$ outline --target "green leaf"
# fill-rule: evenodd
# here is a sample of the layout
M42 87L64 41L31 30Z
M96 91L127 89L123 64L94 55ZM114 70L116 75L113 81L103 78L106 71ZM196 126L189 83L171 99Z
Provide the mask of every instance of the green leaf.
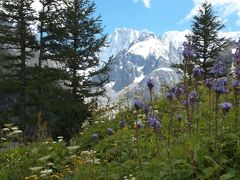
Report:
M217 164L216 161L215 161L209 156L204 156L206 160L209 160L207 161L212 162L217 168Z
M208 178L214 175L216 170L216 168L214 167L209 167L204 169L203 170L203 171L207 178Z
M234 177L236 176L233 174L227 173L229 174L225 174L220 177L221 180L228 180L233 178Z

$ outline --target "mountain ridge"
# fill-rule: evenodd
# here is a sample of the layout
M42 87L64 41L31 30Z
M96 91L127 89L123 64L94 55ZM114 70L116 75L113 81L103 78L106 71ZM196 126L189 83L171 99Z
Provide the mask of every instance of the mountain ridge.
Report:
M114 99L124 94L126 89L130 89L130 91L135 91L135 89L146 89L146 81L150 78L154 79L156 83L156 89L160 89L161 85L166 84L172 85L178 82L181 76L176 69L171 68L171 64L177 63L181 63L183 59L182 54L183 47L182 45L186 38L184 36L192 32L188 30L180 31L168 31L158 38L153 32L146 30L141 31L125 28L117 28L108 38L109 46L102 49L100 57L105 62L110 56L114 57L114 62L111 66L110 77L110 82L107 86L107 95ZM240 32L221 32L219 36L225 36L233 40L237 40L240 36Z

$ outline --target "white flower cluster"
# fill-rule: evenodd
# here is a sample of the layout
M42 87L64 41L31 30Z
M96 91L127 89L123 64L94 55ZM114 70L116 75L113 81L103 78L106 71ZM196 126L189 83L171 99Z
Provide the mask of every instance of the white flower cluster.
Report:
M13 124L5 124L4 126L6 127L2 129L2 132L4 132L8 135L7 136L11 137L11 136L23 133L23 131L18 129L18 127L17 126L13 126Z
M90 124L88 120L84 121L81 127L81 129L86 130L90 127Z
M58 141L60 144L63 140L63 136L58 136L57 139L58 137Z
M136 180L136 178L131 174L127 175L129 176L124 176L124 180Z
M19 127L15 126L13 125L15 124L4 124L4 128L2 129L1 130L1 131L3 135L3 137L1 137L1 142L4 141L10 140L9 141L13 140L13 138L18 138L22 136L20 136L23 132L23 131L17 128ZM20 140L19 138L18 140Z
M81 156L82 156L85 162L87 162L95 164L100 164L101 162L99 161L101 160L95 157L94 158L94 154L96 154L96 151L91 150L89 151L83 151L81 152Z

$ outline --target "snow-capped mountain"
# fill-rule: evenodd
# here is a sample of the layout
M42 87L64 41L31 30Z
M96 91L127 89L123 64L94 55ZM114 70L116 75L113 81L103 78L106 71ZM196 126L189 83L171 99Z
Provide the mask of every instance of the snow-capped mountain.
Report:
M126 89L132 92L137 89L146 89L146 81L150 78L154 79L156 86L155 88L158 92L162 84L172 85L178 82L181 76L176 69L171 68L171 65L177 63L181 63L183 58L182 53L183 48L182 45L185 40L185 35L190 34L189 30L181 31L173 31L165 32L161 37L157 37L154 33L146 30L140 31L125 28L121 29L117 28L108 38L109 46L104 48L100 56L103 61L107 61L110 56L114 56L114 62L111 67L110 78L111 82L106 86L108 95L114 99L126 92ZM236 40L240 37L240 32L232 32L226 33L224 32L219 35Z
M110 56L115 56L121 51L128 48L132 42L138 39L143 39L147 37L152 34L153 36L153 33L146 30L140 31L124 28L116 28L116 29L108 38L107 47L105 47L102 49L103 53L101 53L100 58L102 61L106 62Z

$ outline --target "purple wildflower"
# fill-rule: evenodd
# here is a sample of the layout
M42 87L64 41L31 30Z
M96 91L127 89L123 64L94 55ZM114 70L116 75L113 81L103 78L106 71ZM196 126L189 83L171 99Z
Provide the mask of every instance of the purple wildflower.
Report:
M195 53L193 49L192 44L189 42L184 42L183 45L184 48L183 53L184 59L194 57Z
M148 126L151 128L159 129L161 127L160 122L157 116L155 115L151 115L148 119Z
M209 88L211 88L214 84L213 78L209 78L205 80L205 85Z
M235 88L239 88L240 86L240 80L235 80L232 82L232 86Z
M220 105L222 109L224 112L228 112L232 107L232 104L228 102L223 102L225 103L221 103Z
M150 112L151 108L152 107L148 104L144 104L143 109L146 115L147 114Z
M122 119L124 120L120 120L119 122L119 126L120 128L124 128L127 123L126 124L126 120Z
M211 68L210 74L211 73L216 76L220 76L223 75L224 71L223 63L221 62L220 62L216 64Z
M183 101L182 99L182 105L185 106L189 105L189 100L188 102L185 98Z
M92 134L92 138L95 140L99 139L98 138L98 134L97 133L93 133L95 134Z
M180 86L178 87L176 87L175 92L175 94L176 98L177 98L184 93L184 89Z
M197 77L201 76L205 71L201 68L199 67L194 67L192 70L194 76Z
M154 83L152 79L148 79L147 84L147 85L150 90L154 87Z
M108 128L107 131L108 135L113 135L114 131L112 128Z
M134 101L134 105L137 111L138 110L142 107L142 104L140 100L139 99L135 99Z
M172 91L168 91L167 93L166 91L165 97L170 101L172 101L174 99L175 93Z
M219 84L220 82L223 86L227 86L228 80L225 78L223 78L219 80Z
M218 94L224 94L228 93L228 90L226 89L227 81L226 79L221 79L217 81L216 80L213 86L214 91Z
M235 71L236 76L239 77L240 77L240 67L238 67Z
M138 120L136 124L136 127L139 129L143 127L142 121Z
M176 117L177 120L180 121L184 118L183 117L181 114L177 114Z
M192 91L189 95L189 98L191 102L195 102L197 99L197 92L196 91Z

